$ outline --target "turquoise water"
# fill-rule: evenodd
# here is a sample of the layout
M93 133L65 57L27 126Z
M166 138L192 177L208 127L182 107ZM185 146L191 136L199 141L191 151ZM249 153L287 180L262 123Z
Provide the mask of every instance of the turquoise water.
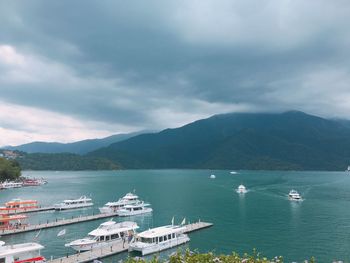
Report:
M29 222L43 222L57 218L67 218L81 214L98 213L98 207L109 201L115 200L134 189L141 198L151 203L154 210L152 215L136 217L132 218L144 229L170 223L173 216L179 224L184 217L191 221L201 220L214 223L214 227L190 234L191 241L189 247L203 252L214 251L220 253L241 252L250 252L255 248L268 257L282 255L287 262L298 261L315 256L319 262L329 262L334 259L350 260L350 176L343 172L296 172L242 171L233 176L227 171L186 170L134 170L130 171L66 172L24 172L24 175L47 178L49 185L0 191L0 202L3 203L13 198L37 199L43 205L51 205L65 199L87 195L93 198L95 206L87 209L61 212L43 212L29 215ZM62 228L55 228L41 231L38 241L46 247L43 253L47 258L63 256L74 251L64 247L65 243L84 236L104 221L93 221L64 227L67 231L65 236L58 238L57 234ZM32 241L37 232L0 238L9 243ZM305 200L300 203L290 202L286 196L291 189L299 190ZM242 182L250 191L243 196L239 196L234 190ZM124 253L105 261L113 262L128 255ZM215 174L217 179L209 179L210 174Z

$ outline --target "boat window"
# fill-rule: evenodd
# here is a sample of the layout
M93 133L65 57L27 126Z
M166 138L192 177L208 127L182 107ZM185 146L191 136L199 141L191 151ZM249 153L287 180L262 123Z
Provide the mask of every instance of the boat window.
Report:
M5 263L5 258L0 258L0 263Z
M167 236L164 236L164 241L167 241Z
M175 233L172 233L172 238L175 238Z
M162 236L160 237L159 238L159 242L163 242L163 236Z
M104 241L105 236L104 238L104 236L100 236L100 241Z
M141 242L146 243L153 243L153 239L151 238L141 238Z
M117 234L113 234L111 237L111 239L115 239L119 238L119 235Z
M168 239L171 239L171 234L169 234L168 237Z
M110 240L110 236L106 236L106 241L109 241Z

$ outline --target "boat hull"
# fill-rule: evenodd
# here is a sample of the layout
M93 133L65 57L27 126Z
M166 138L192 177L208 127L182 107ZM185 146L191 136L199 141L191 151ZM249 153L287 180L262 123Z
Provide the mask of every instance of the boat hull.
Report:
M152 213L153 209L151 208L146 208L142 210L132 211L127 211L120 209L122 210L117 211L117 215L121 217L132 216L139 215L143 214Z
M130 252L134 251L139 253L143 256L155 253L172 248L186 243L190 241L190 238L186 235L185 235L172 240L170 240L156 244L148 244L146 245L148 246L142 245L146 243L141 243L137 242L130 244L129 249Z
M88 207L93 206L93 203L90 203L86 204L80 204L65 206L55 206L54 209L60 211L60 210L64 210L75 209Z
M113 245L117 243L123 242L122 238L107 242L98 242L87 244L67 244L66 246L71 248L79 252L80 251L88 251L92 249L100 248L109 246Z

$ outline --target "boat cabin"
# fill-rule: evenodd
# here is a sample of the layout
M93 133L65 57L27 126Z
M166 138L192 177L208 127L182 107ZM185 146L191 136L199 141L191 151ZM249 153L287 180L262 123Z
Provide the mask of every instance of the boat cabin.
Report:
M0 263L39 263L44 262L47 260L42 256L40 255L40 251L44 248L43 246L37 243L27 243L11 245L5 245L5 242L0 241Z

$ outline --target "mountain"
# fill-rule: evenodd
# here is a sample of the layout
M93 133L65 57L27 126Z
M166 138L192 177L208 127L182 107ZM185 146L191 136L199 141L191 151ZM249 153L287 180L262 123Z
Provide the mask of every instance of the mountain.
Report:
M207 119L199 120L179 128L164 130L158 133L150 134L143 134L120 142L114 143L107 147L91 152L88 156L102 157L118 163L124 168L200 168L223 169L238 169L327 170L344 170L350 162L350 127L341 121L326 119L296 111L291 111L277 114L271 113L237 113L216 115Z
M107 159L89 156L83 156L75 154L69 153L27 153L21 152L19 157L15 158L23 170L53 170L58 171L69 170L73 171L82 170L114 170L119 169L118 163L116 164Z
M29 153L67 153L84 154L95 150L99 148L104 147L116 142L122 141L145 132L146 131L137 132L125 134L119 134L100 139L89 139L75 142L71 143L45 142L33 142L17 146L8 146L3 148L11 150L16 150Z

